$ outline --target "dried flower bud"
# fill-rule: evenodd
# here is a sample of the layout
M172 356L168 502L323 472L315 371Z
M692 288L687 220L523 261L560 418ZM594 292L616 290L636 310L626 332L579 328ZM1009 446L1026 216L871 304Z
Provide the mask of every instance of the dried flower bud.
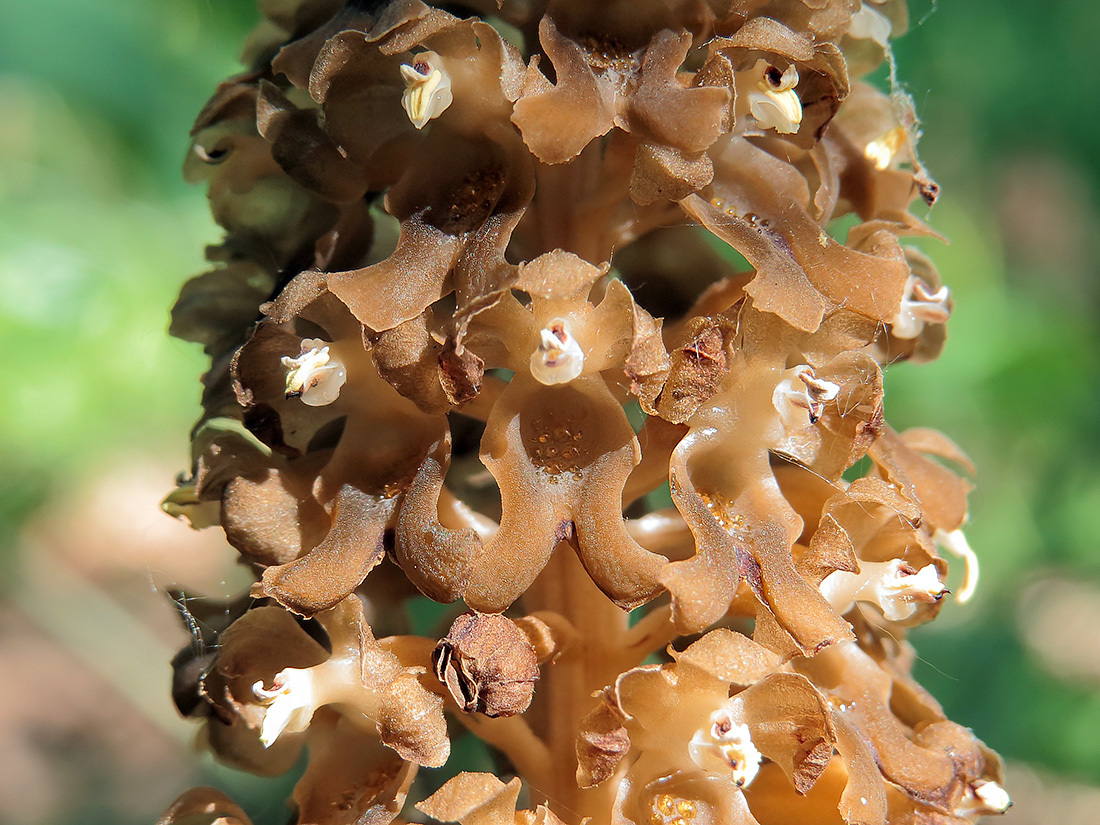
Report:
M526 636L511 620L498 614L484 614L472 611L458 617L445 638L440 641L432 655L435 675L444 684L459 707L467 713L481 713L489 717L510 716L524 712L530 704L539 674L536 653Z

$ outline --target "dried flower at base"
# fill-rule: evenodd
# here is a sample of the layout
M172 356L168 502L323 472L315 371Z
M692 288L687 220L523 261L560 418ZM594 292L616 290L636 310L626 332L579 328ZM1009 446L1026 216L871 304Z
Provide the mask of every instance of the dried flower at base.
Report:
M514 622L500 615L469 612L458 617L432 654L435 675L447 688L452 698L465 713L484 713L488 717L509 716L523 713L530 704L539 672L535 649Z

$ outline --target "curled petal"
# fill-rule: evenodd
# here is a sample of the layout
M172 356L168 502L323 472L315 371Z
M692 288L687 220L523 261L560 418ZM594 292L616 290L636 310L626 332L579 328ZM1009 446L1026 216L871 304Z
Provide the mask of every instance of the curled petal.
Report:
M157 821L157 825L251 825L251 821L242 809L220 791L209 787L199 787L187 791L175 800L169 808Z
M517 374L494 406L482 444L482 460L501 487L502 515L499 532L485 547L471 570L465 596L468 605L487 612L500 611L526 590L560 540L572 537L584 566L597 585L623 608L644 603L660 590L655 576L665 558L645 550L627 534L621 508L622 492L629 474L639 459L637 442L622 409L599 376L583 376L564 386L546 387Z
M353 591L384 556L383 534L397 507L397 499L374 496L348 485L342 488L333 505L332 526L322 542L296 561L265 569L262 582L256 585L257 595L272 597L289 609L304 616L310 616L332 607Z

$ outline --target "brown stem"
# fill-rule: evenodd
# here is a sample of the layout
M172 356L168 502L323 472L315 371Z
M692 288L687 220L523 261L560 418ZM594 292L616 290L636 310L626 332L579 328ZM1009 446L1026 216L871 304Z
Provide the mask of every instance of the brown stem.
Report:
M558 546L546 568L525 595L524 602L529 611L550 610L563 616L582 632L556 660L544 666L536 700L528 714L533 728L541 734L549 746L553 764L549 781L542 783L529 782L533 793L543 798L556 813L568 822L579 822L582 817L589 816L596 822L608 822L615 789L613 782L591 789L579 789L576 780L575 740L580 721L594 706L593 693L614 681L623 658L622 641L628 630L628 613L615 606L593 583L570 546L563 543Z

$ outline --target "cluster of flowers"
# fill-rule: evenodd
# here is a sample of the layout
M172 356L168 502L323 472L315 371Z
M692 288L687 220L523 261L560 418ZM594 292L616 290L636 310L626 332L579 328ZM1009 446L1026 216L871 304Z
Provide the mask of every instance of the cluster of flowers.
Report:
M250 593L228 603L186 601L194 641L175 658L175 703L202 724L206 744L225 762L265 776L288 771L307 747L310 760L292 798L297 823L374 825L431 819L469 824L959 823L1008 808L999 760L913 681L906 627L934 618L947 591L945 549L965 565L959 599L973 592L978 566L963 537L969 461L947 438L926 429L897 433L883 421L882 364L937 356L952 302L930 261L898 238L934 234L907 210L914 198L934 202L938 188L917 160L911 102L858 79L889 58L889 40L907 26L903 0L471 0L434 7L418 0L259 0L264 19L245 46L246 72L224 82L196 120L186 176L204 181L225 242L207 251L215 268L187 283L173 312L172 334L204 345L212 361L193 438L193 467L164 505L196 527L219 524L256 578ZM245 814L216 790L197 788L175 802L161 823L247 823ZM410 635L405 605L417 595L466 605L442 639ZM498 772L463 772L447 758L463 728L492 747Z

